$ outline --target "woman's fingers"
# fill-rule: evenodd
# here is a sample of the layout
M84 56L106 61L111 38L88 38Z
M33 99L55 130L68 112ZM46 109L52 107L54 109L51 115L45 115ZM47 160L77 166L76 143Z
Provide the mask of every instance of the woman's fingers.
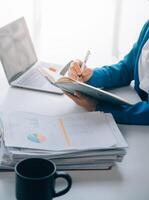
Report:
M77 97L77 96L65 91L64 90L64 94L65 94L73 100L74 100L79 97Z
M64 94L65 94L70 98L77 104L79 103L79 99L77 95L76 97L75 93L74 95L70 93L65 91Z
M85 82L89 80L92 75L93 71L92 73L92 69L88 68L86 68L82 74L83 83L84 82Z
M82 65L82 61L78 59L77 59L73 62L77 62L80 66Z
M81 76L81 70L79 62L72 62L70 66L69 71L68 73L70 77L73 75L79 76L80 74Z
M64 91L64 95L65 93L68 97L73 98L74 95L68 92Z
M85 82L89 80L92 75L92 69L88 68L86 68L82 73L81 64L82 66L82 62L79 60L75 60L75 61L71 63L68 73L68 76L73 79L76 80L80 81L81 82Z
M74 96L78 97L79 99L86 98L86 95L82 94L81 92L75 91L74 94Z
M67 92L65 92L66 95L72 99L75 103L89 111L94 111L96 110L97 100L93 99L92 99L81 93L76 91L75 93L74 91L74 95L71 94Z

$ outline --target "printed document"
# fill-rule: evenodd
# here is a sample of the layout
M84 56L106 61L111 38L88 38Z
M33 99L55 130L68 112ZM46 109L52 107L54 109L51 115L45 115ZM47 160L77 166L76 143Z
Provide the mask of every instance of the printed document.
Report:
M111 114L105 114L101 112L88 112L59 116L54 117L32 113L22 112L12 112L3 115L2 119L4 131L4 139L6 147L16 147L33 149L57 151L68 150L80 150L110 148L114 147L117 143L116 134L121 134Z

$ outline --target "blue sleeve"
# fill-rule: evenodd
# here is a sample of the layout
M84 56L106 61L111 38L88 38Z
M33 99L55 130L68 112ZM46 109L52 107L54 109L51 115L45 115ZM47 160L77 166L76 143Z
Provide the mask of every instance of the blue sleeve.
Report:
M101 68L96 68L93 70L93 74L89 81L87 83L95 87L102 87L106 89L107 89L124 86L129 85L132 80L133 80L134 74L134 59L133 59L135 52L135 46L131 51L123 60L116 64L109 66L105 66Z
M149 26L149 21L147 21L142 30L140 34L140 36L137 42L133 48L127 56L121 61L118 64L107 67L100 68L94 70L93 75L89 81L87 82L90 84L96 87L101 87L110 88L124 86L129 84L133 78L133 74L135 63L135 57L139 48L141 41L145 34L147 29ZM149 105L146 101L142 101L131 106L127 105L116 106L109 103L99 101L98 106L97 104L96 110L112 113L117 123L126 124L145 125L149 125Z
M101 111L113 113L112 114L116 122L121 124L125 124L142 125L149 125L149 104L147 102L143 101L140 102L135 104L136 105L131 106L127 105L117 106L113 105L103 102L99 103L96 108L97 111Z
M130 84L130 83L134 78L134 69L136 60L136 56L140 45L141 40L145 33L147 28L148 28L149 21L147 21L143 27L138 40L133 47L129 53L125 56L123 60L122 59L119 63L109 66L104 66L101 68L96 68L93 70L93 74L89 81L87 83L95 87L102 87L106 89L109 89L117 87L125 86Z

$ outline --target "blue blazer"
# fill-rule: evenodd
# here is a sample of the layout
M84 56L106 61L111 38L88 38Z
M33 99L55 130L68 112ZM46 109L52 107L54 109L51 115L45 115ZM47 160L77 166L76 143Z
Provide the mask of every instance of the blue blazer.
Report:
M149 125L149 103L147 102L148 98L148 94L139 88L138 66L139 56L140 58L141 51L145 43L149 38L149 20L148 20L143 27L138 40L133 47L129 53L118 63L111 66L105 66L101 68L95 68L92 76L88 82L88 84L89 84L96 87L104 87L105 89L109 89L124 86L126 86L130 84L133 79L135 83L135 89L139 95L141 97L142 101L132 106L125 105L119 106L114 106L109 103L101 102L99 102L97 106L97 110L103 111L106 112L111 112L117 123L127 124L144 125Z

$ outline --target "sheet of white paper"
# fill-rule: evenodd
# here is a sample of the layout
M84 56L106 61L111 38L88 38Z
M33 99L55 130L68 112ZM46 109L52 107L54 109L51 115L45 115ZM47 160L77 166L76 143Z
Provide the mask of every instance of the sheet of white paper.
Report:
M68 115L63 117L64 126L65 126L70 142L71 146L76 146L80 149L84 148L102 148L111 147L115 145L116 143L115 137L113 136L112 132L104 113L96 112L91 112L89 113L87 112L85 113Z
M83 149L87 149L94 148L92 149L107 148L116 145L116 140L111 130L111 125L109 125L103 113L97 112L74 114L58 117L51 117L37 114L21 112L17 112L13 113L9 113L3 117L4 131L4 135L5 145L9 147L18 147L35 149L52 150L62 150Z

